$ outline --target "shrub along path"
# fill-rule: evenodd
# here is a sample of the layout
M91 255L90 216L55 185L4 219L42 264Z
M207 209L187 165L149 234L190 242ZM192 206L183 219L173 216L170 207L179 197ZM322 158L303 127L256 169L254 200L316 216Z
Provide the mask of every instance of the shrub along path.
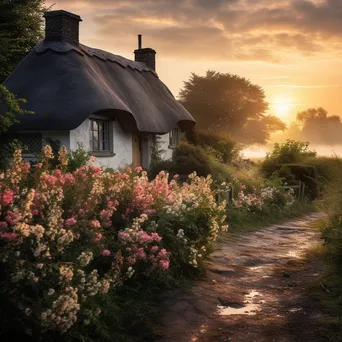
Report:
M183 290L170 291L162 298L165 326L164 336L159 342L189 341L220 342L226 341L285 342L308 342L327 341L319 333L318 321L321 314L315 302L307 294L306 288L313 280L318 280L324 268L323 264L316 260L305 258L305 253L310 249L321 244L319 231L313 229L314 222L321 218L320 214L315 213L302 218L271 226L253 232L243 233L226 233L222 238L211 258L207 263L207 276L205 280L198 281L192 289L187 292Z

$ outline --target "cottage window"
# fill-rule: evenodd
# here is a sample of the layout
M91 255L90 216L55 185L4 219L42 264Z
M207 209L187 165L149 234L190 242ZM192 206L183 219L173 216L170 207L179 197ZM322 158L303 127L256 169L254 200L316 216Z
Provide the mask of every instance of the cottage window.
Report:
M169 136L169 146L171 147L175 147L180 142L181 138L181 133L179 129L178 128L174 128L174 129L170 131Z
M42 134L40 133L10 133L12 134L7 134L2 136L1 139L2 138L0 142L0 149L4 149L9 146L9 144L15 141L17 141L23 148L23 155L28 156L33 156L38 154L41 152L43 145L43 141Z
M90 148L91 152L105 152L109 153L113 152L113 137L112 122L105 120L90 120L91 127L90 128Z

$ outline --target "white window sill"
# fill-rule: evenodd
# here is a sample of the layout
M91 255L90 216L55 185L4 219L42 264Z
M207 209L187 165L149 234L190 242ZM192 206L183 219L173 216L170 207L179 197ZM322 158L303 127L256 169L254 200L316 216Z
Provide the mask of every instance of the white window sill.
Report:
M89 155L97 157L112 157L116 155L114 152L106 151L90 151L89 153L88 151Z

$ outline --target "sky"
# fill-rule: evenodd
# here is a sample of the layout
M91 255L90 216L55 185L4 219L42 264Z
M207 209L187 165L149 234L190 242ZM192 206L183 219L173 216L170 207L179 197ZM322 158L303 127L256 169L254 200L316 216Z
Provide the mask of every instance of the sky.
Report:
M80 15L83 21L80 25L80 40L83 44L108 51L131 59L135 58L133 52L137 47L137 34L143 34L143 47L151 47L157 51L157 71L161 79L177 97L184 81L188 80L192 71L202 76L209 69L225 73L230 73L245 77L264 88L267 100L270 104L270 113L277 115L287 123L294 119L297 112L308 108L321 106L328 110L329 115L342 115L342 102L340 98L342 94L342 0L54 0L45 3L54 10L63 9Z

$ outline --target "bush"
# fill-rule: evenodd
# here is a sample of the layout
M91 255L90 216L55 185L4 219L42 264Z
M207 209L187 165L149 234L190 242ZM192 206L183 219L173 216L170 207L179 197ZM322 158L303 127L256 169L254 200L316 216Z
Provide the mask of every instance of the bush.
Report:
M68 164L66 148L62 146L58 158L59 164L57 168L49 168L53 154L50 146L45 146L42 155L42 160L30 170L30 166L21 159L20 151L16 151L11 168L0 177L0 277L2 310L0 335L3 340L11 340L14 333L18 337L45 340L58 340L63 333L63 341L81 332L88 339L110 341L116 332L113 321L120 322L111 309L105 312L112 312L112 319L105 318L109 325L104 327L105 323L100 321L101 309L106 308L107 302L114 302L119 288L132 281L162 279L167 274L178 276L191 274L210 251L220 229L225 229L225 204L217 206L211 189L211 177L201 178L194 174L189 175L189 183L180 186L175 179L168 183L168 175L162 171L151 183L140 167L135 170L128 169L125 173L104 171L98 166L89 163L71 173L67 172ZM105 331L102 336L94 336L94 332Z
M153 164L149 172L151 178L155 177L160 171L166 171L170 173L171 177L175 175L181 175L183 180L186 180L188 174L190 174L195 171L200 176L205 177L213 172L210 167L210 161L209 157L203 149L197 146L190 144L186 142L182 142L174 149L172 157L172 161L160 161L157 163Z
M82 143L77 143L77 147L75 151L70 151L68 154L68 172L72 172L83 166L84 166L89 162L90 158L89 154L84 148Z
M187 138L189 142L195 145L204 148L212 156L216 158L223 163L230 163L233 159L237 158L242 147L238 145L237 142L228 135L218 134L211 133L199 130L195 130L187 133Z
M288 140L284 143L278 143L274 144L274 148L272 153L268 153L265 160L261 165L261 169L267 177L268 177L278 170L281 165L297 163L309 157L315 157L317 152L309 150L309 143L291 140Z

